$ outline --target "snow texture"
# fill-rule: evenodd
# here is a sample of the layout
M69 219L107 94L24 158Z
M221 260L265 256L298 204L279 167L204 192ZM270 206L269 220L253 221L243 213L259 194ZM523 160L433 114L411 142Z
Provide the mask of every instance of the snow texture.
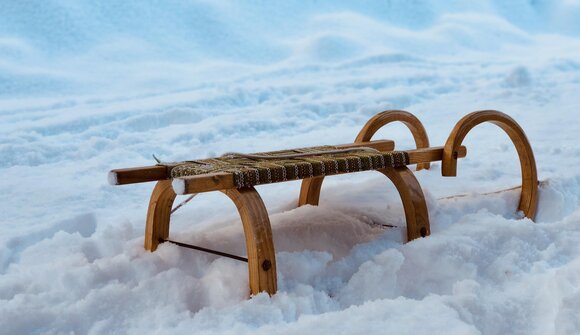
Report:
M580 4L579 0L373 1L348 2L120 1L45 1L0 1L0 330L6 334L387 334L580 334L580 144ZM168 162L218 155L227 151L250 152L350 142L370 116L384 109L406 109L416 114L425 123L432 145L442 145L456 121L471 110L496 109L510 114L526 131L535 152L541 185L536 223L516 214L518 191L484 194L520 184L519 162L509 138L493 125L479 125L465 140L469 156L459 162L458 178L442 178L439 162L416 174L426 194L433 235L403 245L405 220L397 192L383 175L370 172L327 178L319 207L295 208L300 183L294 182L259 187L271 216L278 266L279 292L271 297L263 293L247 300L248 281L246 264L165 244L152 254L142 249L144 224L151 184L112 186L106 181L109 169L154 164L151 153ZM246 253L242 228L234 205L217 191L199 196L173 216L170 238L242 255ZM413 147L412 136L398 123L380 130L375 137L394 139L400 149Z

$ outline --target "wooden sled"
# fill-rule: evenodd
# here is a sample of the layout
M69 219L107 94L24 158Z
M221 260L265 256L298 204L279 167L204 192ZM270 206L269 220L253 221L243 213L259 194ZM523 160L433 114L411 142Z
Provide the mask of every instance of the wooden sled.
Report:
M483 122L490 122L497 125L507 133L515 146L520 160L522 177L521 197L518 208L526 217L533 219L536 211L538 182L534 155L524 132L518 124L506 114L491 110L473 112L464 117L456 124L443 147L430 147L428 137L424 127L416 117L406 111L390 110L379 113L371 118L360 131L353 144L288 150L254 155L233 154L226 157L114 170L109 173L110 184L119 185L157 181L150 198L145 231L145 250L154 251L160 243L168 241L170 217L176 194L194 194L203 192L220 191L226 194L235 204L240 214L246 241L247 259L179 242L169 241L179 245L210 252L248 262L250 291L252 295L264 291L273 295L277 290L275 250L268 213L260 196L254 187L256 185L302 179L302 183L298 205L318 205L322 183L325 176L371 170L379 171L392 181L400 195L405 214L408 241L430 235L428 210L422 190L413 173L407 166L416 164L417 170L430 168L430 162L442 161L442 176L456 176L458 159L466 156L466 148L460 144L472 128ZM408 127L417 145L415 150L394 151L395 143L390 140L370 140L381 127L395 121L402 122Z

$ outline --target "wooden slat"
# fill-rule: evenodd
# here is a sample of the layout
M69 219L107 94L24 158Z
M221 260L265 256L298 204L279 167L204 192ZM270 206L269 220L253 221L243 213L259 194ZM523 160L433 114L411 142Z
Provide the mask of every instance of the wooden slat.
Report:
M165 166L158 166L154 165L154 166L137 167L133 168L116 169L109 172L108 180L111 185L120 185L138 183L148 182L169 179L168 168Z
M112 185L121 185L146 182L156 181L168 179L170 178L168 167L155 165L153 166L138 167L132 168L116 169L109 172L109 183ZM395 145L393 140L377 140L375 141L370 141L366 142L337 145L338 148L343 148L370 147L382 151L392 151Z
M427 162L437 161L441 161L443 156L443 152L444 148L442 147L433 147L429 148L425 148L412 150L405 150L409 154L410 164L415 164ZM466 146L460 146L457 151L458 153L457 158L462 158L466 157L467 151Z
M233 173L213 173L211 174L207 174L195 176L174 179L172 184L175 192L178 194L184 194L199 193L219 190L235 188ZM410 165L420 163L438 161L442 160L443 154L443 147L434 147L407 151L410 159ZM467 151L465 146L460 146L457 151L458 153L458 158L462 158L466 156Z
M353 143L338 145L336 145L336 147L341 148L349 148L368 147L373 148L380 151L390 151L394 150L395 146L395 145L394 141L390 140L378 140L374 141L370 141L358 143Z

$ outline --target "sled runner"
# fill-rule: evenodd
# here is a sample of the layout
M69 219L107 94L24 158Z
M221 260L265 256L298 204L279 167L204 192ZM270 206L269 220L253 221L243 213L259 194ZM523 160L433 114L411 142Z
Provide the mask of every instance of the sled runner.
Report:
M416 117L405 111L392 110L379 113L369 120L359 133L353 144L304 148L253 154L228 153L220 157L172 163L162 163L152 166L112 170L109 174L109 183L117 185L157 181L149 202L145 233L145 248L153 252L161 242L167 242L248 262L250 293L255 294L265 291L273 295L277 289L275 253L268 213L260 196L253 186L295 180L303 180L297 206L318 204L322 183L325 176L373 170L380 172L392 181L400 195L405 214L408 241L430 235L429 217L422 189L408 165L416 165L416 170L429 169L430 162L442 161L442 176L456 176L457 160L466 156L466 148L460 144L472 128L483 122L490 122L497 125L507 133L515 146L520 160L522 179L521 195L518 209L528 218L533 219L536 211L538 183L534 154L524 132L512 118L501 112L489 110L470 113L461 119L455 126L443 147L431 147L424 127ZM235 204L240 214L246 241L247 259L208 249L168 240L170 217L176 194L194 194L219 190L226 194ZM394 151L395 143L390 140L370 140L381 127L395 121L402 122L408 127L414 138L416 146L414 150Z

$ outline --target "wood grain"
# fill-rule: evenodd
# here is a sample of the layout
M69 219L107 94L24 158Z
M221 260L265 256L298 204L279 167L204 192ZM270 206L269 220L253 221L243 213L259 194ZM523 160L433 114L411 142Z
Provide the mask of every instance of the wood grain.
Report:
M267 210L261 198L256 190L253 187L241 189L231 189L222 191L234 202L239 212L243 226L246 243L248 262L250 293L254 295L264 291L272 295L276 293L277 289L276 261L271 228Z
M507 115L501 112L493 110L485 110L471 113L462 118L454 127L445 144L442 163L442 176L457 176L457 160L458 150L468 132L480 123L487 122L493 123L505 131L508 135L516 148L520 162L522 178L522 189L518 209L522 211L529 219L534 219L537 208L538 196L538 181L536 165L534 155L530 144L523 130L516 121Z
M129 168L117 169L109 171L109 182L114 185L121 185L139 183L163 180L169 179L168 168L165 166L159 166L155 165L153 166L149 166Z
M426 236L430 234L430 228L428 212L422 190L413 173L406 167L390 168L377 170L389 178L395 186L401 198L405 214L407 230L407 239L410 241L416 238ZM324 179L322 176L317 178L310 178L303 181L299 202L299 207L306 204L318 206L322 183Z
M365 142L370 141L372 137L379 129L388 124L396 121L401 122L409 128L416 144L416 148L429 148L429 140L425 128L418 118L408 112L400 110L388 110L379 113L372 117L363 127L355 139L355 143ZM429 162L418 163L416 169L418 170L425 169L429 169L430 166Z
M176 195L169 180L158 181L155 186L151 195L147 214L144 246L146 250L153 251L157 249L159 243L159 239L167 239L169 234L169 230L171 210Z
M412 171L405 167L390 168L379 170L393 182L400 196L403 206L405 214L407 234L407 241L411 241L417 238L424 237L430 235L430 227L428 210L422 189Z

